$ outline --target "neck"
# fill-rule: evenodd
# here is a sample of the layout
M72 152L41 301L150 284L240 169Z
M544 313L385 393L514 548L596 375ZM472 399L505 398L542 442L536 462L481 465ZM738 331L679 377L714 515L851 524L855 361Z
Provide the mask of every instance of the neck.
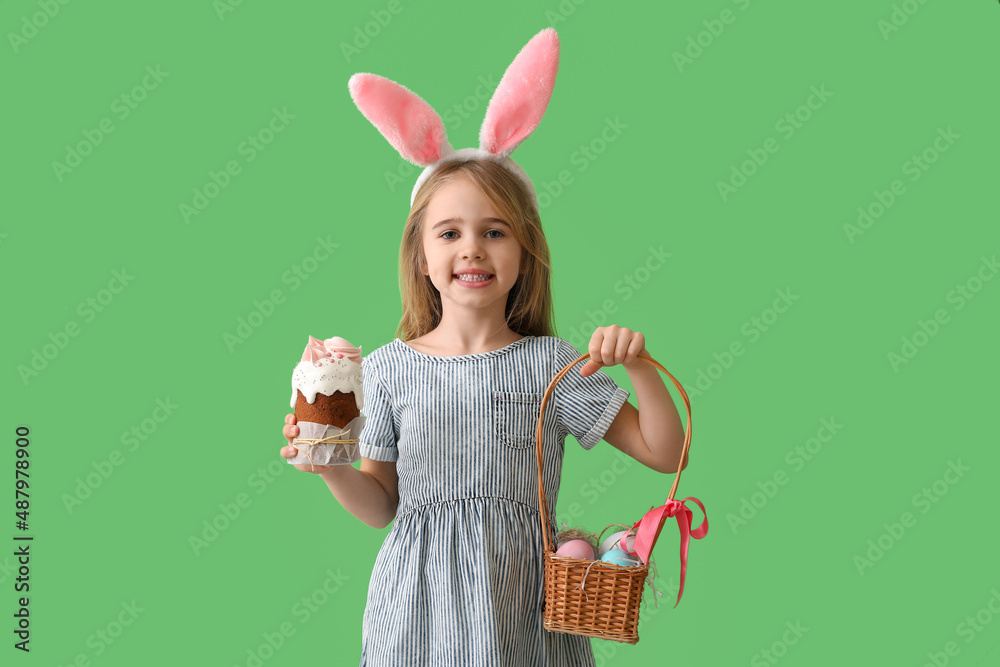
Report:
M452 315L446 310L442 315L441 323L427 336L436 341L439 346L452 349L455 354L467 354L498 349L522 337L509 328L502 312L478 317L467 314L460 316Z

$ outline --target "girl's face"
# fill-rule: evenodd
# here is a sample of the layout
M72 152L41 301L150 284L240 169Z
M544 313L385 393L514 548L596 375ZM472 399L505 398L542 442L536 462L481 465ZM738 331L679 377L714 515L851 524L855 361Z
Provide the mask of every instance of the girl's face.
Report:
M447 304L465 309L478 309L498 308L502 317L508 294L519 276L522 251L520 244L480 188L469 178L459 175L436 192L425 211L422 239L424 255L427 263L423 270L440 293L443 307Z

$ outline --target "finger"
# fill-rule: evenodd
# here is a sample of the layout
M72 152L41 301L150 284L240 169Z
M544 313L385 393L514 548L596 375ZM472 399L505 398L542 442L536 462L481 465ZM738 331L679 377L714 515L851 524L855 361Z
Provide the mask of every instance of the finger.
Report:
M631 363L634 359L636 353L636 349L633 338L628 341L621 353L622 355L622 364Z
M290 414L286 415L285 422L287 424L295 424L297 421L295 416L293 412L292 414Z
M601 364L603 360L601 353L602 346L605 338L605 327L599 327L594 332L588 344L587 352L590 356L590 361L592 361L596 364Z
M626 362L632 362L636 361L640 353L645 349L644 336L640 333L636 333L636 335L628 346Z
M618 334L616 331L612 331L605 337L600 349L601 359L601 363L606 366L611 366L616 364L615 353L618 341Z
M602 353L602 349L604 342L604 337L598 340L592 340L589 346L588 351L590 359L587 363L593 362L594 364L603 365L604 361Z
M620 335L617 340L614 353L615 363L620 364L625 362L629 346L632 339L632 331L626 328L622 328L620 331Z
M587 361L581 369L580 374L583 377L587 377L591 375L600 369L600 364L596 363L591 360L587 360Z

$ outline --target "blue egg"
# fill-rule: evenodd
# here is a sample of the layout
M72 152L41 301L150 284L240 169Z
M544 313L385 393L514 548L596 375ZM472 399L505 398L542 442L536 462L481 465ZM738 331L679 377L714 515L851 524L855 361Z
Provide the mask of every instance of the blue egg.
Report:
M631 556L622 550L618 549L611 549L601 557L601 561L619 566L632 567L641 565L641 561L636 557Z

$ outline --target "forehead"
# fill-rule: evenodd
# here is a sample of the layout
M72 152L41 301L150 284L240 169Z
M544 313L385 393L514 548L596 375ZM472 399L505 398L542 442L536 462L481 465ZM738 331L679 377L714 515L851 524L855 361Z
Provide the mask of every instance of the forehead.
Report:
M446 218L478 219L484 217L500 217L494 206L480 186L466 176L458 174L448 182L443 184L432 197L427 208L427 214L428 222L432 224Z

